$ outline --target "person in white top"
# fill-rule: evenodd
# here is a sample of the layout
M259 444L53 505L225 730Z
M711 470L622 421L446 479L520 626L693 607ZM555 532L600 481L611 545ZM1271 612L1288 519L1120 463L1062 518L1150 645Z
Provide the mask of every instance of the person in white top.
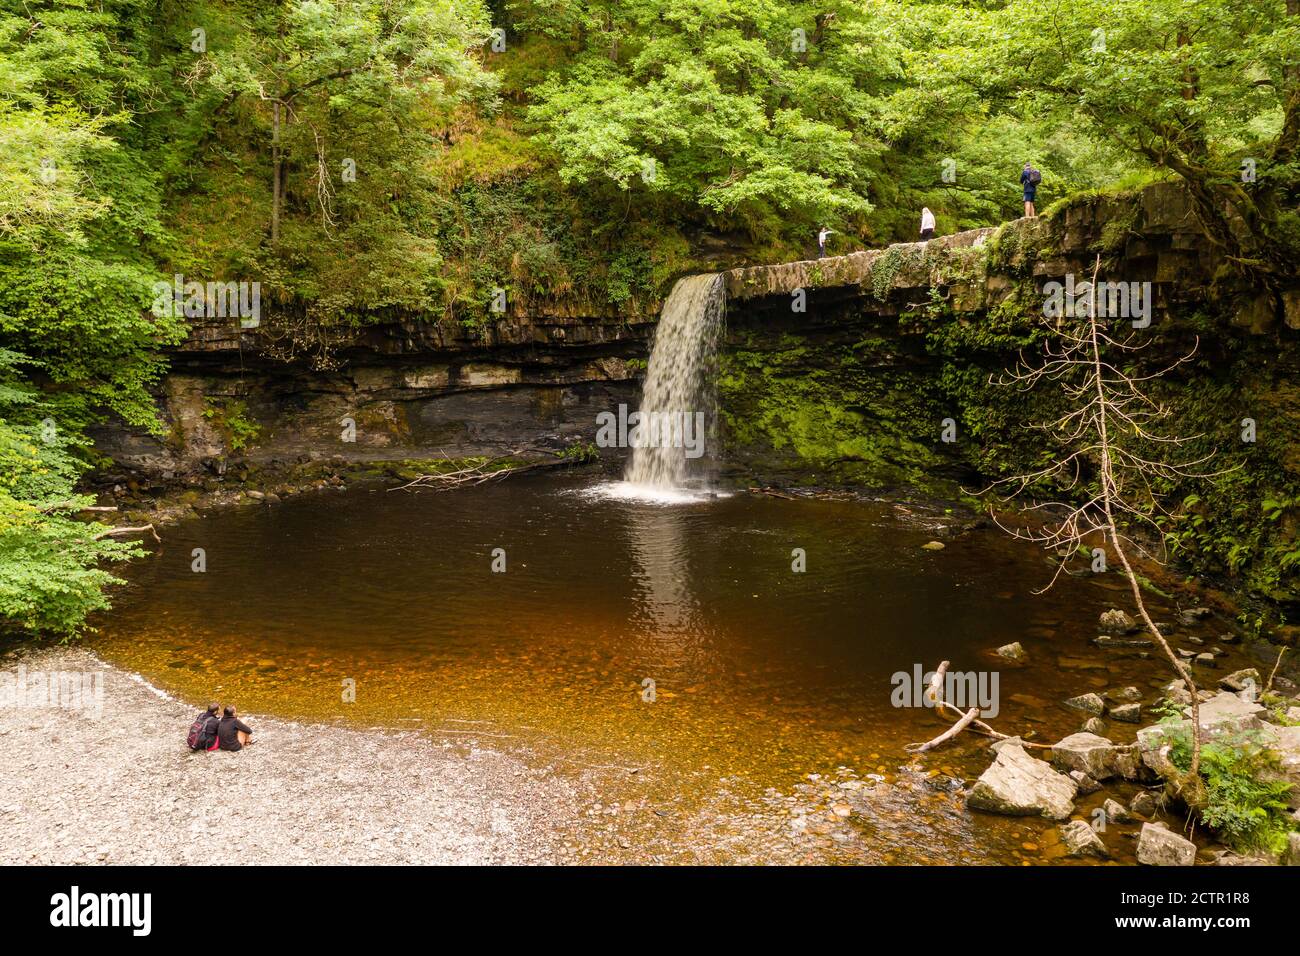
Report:
M818 233L819 258L824 258L826 254L825 246L827 237L835 232L824 227Z
M935 227L935 219L933 213L927 207L923 207L921 218L921 226L920 237L922 241L930 240L934 235Z

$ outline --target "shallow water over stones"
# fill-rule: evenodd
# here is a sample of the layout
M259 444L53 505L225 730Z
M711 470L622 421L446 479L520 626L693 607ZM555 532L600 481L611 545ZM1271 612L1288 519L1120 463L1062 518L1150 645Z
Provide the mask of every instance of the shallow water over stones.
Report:
M599 774L608 797L584 813L609 820L609 846L593 847L592 857L676 861L1042 862L1060 855L1052 823L969 813L961 792L992 760L979 737L912 759L903 747L935 736L945 725L928 708L896 706L894 677L950 659L953 669L998 676L998 729L1048 743L1078 730L1085 716L1060 704L1075 695L1134 684L1151 700L1168 676L1136 649L1099 650L1090 645L1101 610L1124 601L1119 579L1066 577L1045 596L1031 593L1051 576L1042 556L986 528L957 533L944 513L877 503L788 500L744 495L665 507L593 494L588 480L526 477L448 494L356 489L194 519L169 529L155 555L127 569L131 581L91 644L96 651L185 699L234 701L244 713L365 726L419 728L438 738L521 752L560 773ZM1029 660L1018 667L987 652L1016 640ZM1131 740L1137 725L1110 725L1115 740ZM806 553L806 572L792 571L795 548ZM203 548L207 571L193 572L195 548ZM1102 792L1079 802L1079 814L1106 797ZM942 551L922 548L937 537L947 542ZM1122 860L1131 839L1111 849Z

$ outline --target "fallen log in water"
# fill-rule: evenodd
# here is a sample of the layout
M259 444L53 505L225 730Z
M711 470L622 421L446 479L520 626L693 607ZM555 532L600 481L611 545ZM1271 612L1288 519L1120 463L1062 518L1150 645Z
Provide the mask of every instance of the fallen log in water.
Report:
M796 500L795 497L775 490L769 487L751 487L747 490L753 494L760 494L782 499L787 500Z
M924 695L926 699L933 701L936 710L953 712L959 717L952 727L932 740L919 744L907 744L904 749L911 753L921 753L932 749L954 738L968 728L981 735L1001 740L1012 739L1012 735L1001 733L985 722L978 719L978 708L972 708L966 713L945 700L942 693L944 680L950 661L942 661L932 676ZM1029 748L1051 749L1051 745L1035 743L1021 739L1022 746Z
M132 534L148 532L153 537L155 541L161 544L161 540L152 523L139 526L125 526L109 528L94 535L95 540L120 537Z
M933 749L954 738L971 724L978 714L978 708L971 708L966 714L944 733L921 745L910 744L905 748L908 752L919 753Z
M387 489L393 491L429 488L441 491L461 487L478 485L512 475L534 470L567 466L571 463L563 460L554 462L542 461L499 467L492 467L501 462L513 460L507 457L485 460L478 464L465 466L446 472L424 474L405 484Z

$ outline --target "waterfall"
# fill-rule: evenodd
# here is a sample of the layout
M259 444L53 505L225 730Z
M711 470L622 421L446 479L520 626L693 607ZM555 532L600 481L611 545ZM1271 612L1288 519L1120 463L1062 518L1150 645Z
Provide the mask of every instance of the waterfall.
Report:
M706 274L683 278L675 284L662 308L654 338L640 405L640 439L634 446L624 477L630 484L663 490L682 489L705 480L708 461L713 457L717 411L715 374L717 342L724 315L725 287L721 274Z

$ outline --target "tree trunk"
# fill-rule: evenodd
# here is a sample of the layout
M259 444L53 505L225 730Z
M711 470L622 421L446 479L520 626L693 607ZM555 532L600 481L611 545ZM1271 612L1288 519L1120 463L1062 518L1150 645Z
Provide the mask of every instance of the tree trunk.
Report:
M1275 144L1271 159L1275 163L1287 164L1300 149L1300 53L1293 50L1290 61L1283 69L1283 128ZM1300 18L1300 0L1286 0L1286 15L1290 18Z
M1151 618L1144 602L1139 581L1126 553L1114 515L1116 488L1107 417L1107 412L1111 405L1106 393L1105 378L1106 364L1101 360L1097 316L1097 284L1101 262L1099 254L1092 275L1090 287L1088 332L1097 406L1095 424L1100 452L1100 475L1101 507L1105 517L1104 532L1120 560L1130 587L1135 606L1149 634L1163 652L1175 671L1183 680L1191 697L1191 758L1187 786L1199 789L1200 747L1200 723L1199 690L1193 677Z
M272 152L273 156L273 188L271 226L271 239L272 245L277 245L279 241L281 200L283 171L280 138L281 103L278 99L273 104Z

